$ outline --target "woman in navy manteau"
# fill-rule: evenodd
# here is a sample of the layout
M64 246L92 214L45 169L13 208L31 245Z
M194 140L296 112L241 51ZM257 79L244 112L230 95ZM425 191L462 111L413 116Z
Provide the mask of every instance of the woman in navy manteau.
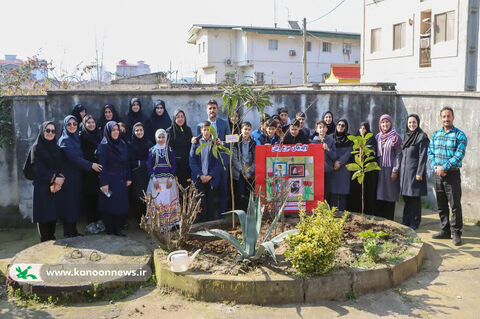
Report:
M129 161L126 144L120 137L119 125L113 121L109 121L104 128L104 136L98 148L98 154L99 162L103 168L100 174L99 211L103 213L106 233L120 236L124 236L120 231L129 207L129 203L127 187L132 183Z
M81 213L82 197L82 170L86 171L93 170L97 172L101 171L101 167L98 163L93 163L85 159L81 146L78 130L78 124L76 116L70 115L64 119L64 125L62 134L58 142L61 152L63 160L63 173L65 177L65 182L62 189L60 202L64 228L64 237L74 237L80 235L77 230L76 225Z

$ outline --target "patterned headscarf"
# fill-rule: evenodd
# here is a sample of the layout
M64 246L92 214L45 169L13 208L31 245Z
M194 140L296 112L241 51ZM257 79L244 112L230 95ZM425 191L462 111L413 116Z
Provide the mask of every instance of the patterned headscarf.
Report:
M382 167L392 167L391 158L391 149L397 147L401 144L402 140L400 136L393 127L392 118L387 114L385 114L380 117L379 122L379 132L376 137L377 141L378 156L382 156ZM389 131L384 131L381 127L381 123L383 119L387 119L391 125Z

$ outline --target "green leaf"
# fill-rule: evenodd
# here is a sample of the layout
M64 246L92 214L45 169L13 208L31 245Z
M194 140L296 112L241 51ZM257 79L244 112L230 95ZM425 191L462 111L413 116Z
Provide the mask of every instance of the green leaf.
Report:
M362 175L362 171L360 170L356 171L352 176L352 180L354 180L358 178Z
M371 161L375 159L375 157L371 156L368 157L364 159L366 160L363 161L367 162Z
M347 137L350 141L355 142L357 141L357 137L353 135L348 135Z
M197 148L195 153L196 155L200 154L203 148L209 146L207 145L211 145L211 143L205 143L203 144L202 144Z
M373 162L371 162L367 164L365 168L365 173L376 170L380 170L380 168L378 164L379 163Z
M217 145L213 145L212 148L212 152L214 156L214 157L218 159L218 149L217 151L218 146Z
M193 233L196 235L204 236L206 237L215 236L228 241L236 247L239 252L244 258L248 258L249 256L240 243L237 239L227 232L223 230L217 229L209 229L211 230L206 230Z
M376 233L376 237L388 236L389 234L385 232L381 231L380 231Z
M269 241L261 244L260 247L262 247L270 254L273 259L276 264L277 262L275 254L275 248L273 242ZM262 256L259 253L258 258ZM263 251L261 252L262 254L263 252ZM259 251L260 252L260 248Z
M359 233L358 236L366 238L375 238L375 235L372 229L369 229L369 230Z
M354 163L350 163L345 165L347 169L347 170L352 171L356 171L361 170L361 168L358 164Z
M365 140L367 140L373 136L373 134L374 133L371 132L367 133L364 137Z

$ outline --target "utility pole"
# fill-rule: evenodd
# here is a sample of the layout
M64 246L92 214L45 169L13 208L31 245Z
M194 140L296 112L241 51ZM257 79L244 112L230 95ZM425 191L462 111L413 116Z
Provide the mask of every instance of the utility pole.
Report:
M307 51L306 26L306 18L303 18L303 60L302 58L303 66L303 83L305 86L308 82L307 75Z

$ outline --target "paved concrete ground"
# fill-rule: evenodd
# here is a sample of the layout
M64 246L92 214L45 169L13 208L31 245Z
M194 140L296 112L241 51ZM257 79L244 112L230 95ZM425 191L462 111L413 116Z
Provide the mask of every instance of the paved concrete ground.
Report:
M464 245L457 247L453 246L450 240L432 240L431 235L438 230L438 217L434 212L426 210L424 215L421 227L418 231L419 235L426 244L426 257L421 271L413 278L394 288L381 292L358 297L354 300L336 302L332 301L315 304L307 304L263 307L248 305L233 305L199 302L156 288L141 288L133 295L117 303L99 302L88 304L76 304L68 306L38 306L26 308L20 308L7 301L5 297L0 297L0 318L125 318L304 318L466 318L480 319L480 227L472 224L464 225ZM0 231L0 266L17 252L31 245L37 241L33 230ZM148 241L139 231L129 231L129 235L138 240ZM399 204L396 211L399 217L402 208Z

